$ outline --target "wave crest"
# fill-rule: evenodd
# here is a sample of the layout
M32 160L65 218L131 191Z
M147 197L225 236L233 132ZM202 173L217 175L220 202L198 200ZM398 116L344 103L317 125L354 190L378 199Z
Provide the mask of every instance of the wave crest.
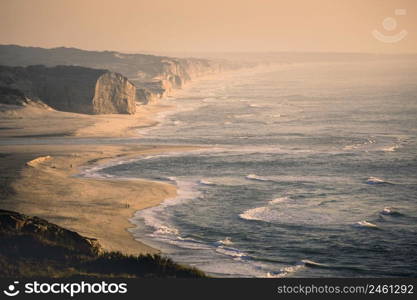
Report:
M255 174L250 174L246 176L247 179L261 181L270 181L272 180L266 177L259 176Z
M365 220L361 220L363 221L360 221L356 223L355 222L355 226L359 227L368 228L378 228L378 226L377 225L372 223Z
M269 205L271 205L285 202L289 200L289 198L287 197L280 197L275 199L274 199L268 202Z
M216 252L217 252L224 255L233 257L234 260L238 260L247 259L250 257L245 253L235 248L222 246L220 246L216 248Z
M380 178L376 177L369 177L366 181L367 184L384 184L388 183L388 182Z
M229 246L234 244L231 239L230 237L226 237L225 239L221 240L218 241L219 244Z
M240 214L239 215L240 218L247 220L255 220L264 221L265 219L269 219L269 211L267 207L256 207L258 208L253 208L246 211Z
M202 185L215 185L214 183L208 180L202 179L198 181L200 182L199 183Z

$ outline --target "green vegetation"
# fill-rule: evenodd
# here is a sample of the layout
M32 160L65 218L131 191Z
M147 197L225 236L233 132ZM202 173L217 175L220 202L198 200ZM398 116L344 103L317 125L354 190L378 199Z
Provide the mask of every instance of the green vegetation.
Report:
M157 254L153 255L127 256L118 252L109 252L94 257L65 255L59 259L33 257L11 256L0 254L0 277L34 277L38 276L45 277L84 277L107 278L111 277L124 278L138 278L145 277L149 278L153 277L164 278L170 277L175 278L202 278L206 277L204 273L198 269L178 264L174 262L170 259Z

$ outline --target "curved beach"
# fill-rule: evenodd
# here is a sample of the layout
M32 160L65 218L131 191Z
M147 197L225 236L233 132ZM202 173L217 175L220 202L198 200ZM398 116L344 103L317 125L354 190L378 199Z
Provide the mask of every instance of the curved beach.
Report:
M131 145L122 143L109 144L100 137L116 138L137 136L137 129L156 125L157 121L150 117L170 108L170 105L154 105L141 106L138 112L133 116L119 115L107 115L93 116L44 110L31 106L13 111L2 112L2 128L0 132L1 138L7 138L7 143L0 144L0 159L3 169L1 173L2 189L1 198L2 208L40 217L85 236L97 238L105 250L114 251L130 254L158 253L159 251L133 239L132 235L126 230L133 226L128 220L139 210L157 205L165 199L176 195L176 189L173 185L145 180L121 180L84 178L77 176L82 168L103 163L115 158L119 159L177 150L184 150L188 147ZM32 117L19 118L28 115ZM61 132L63 127L67 132ZM89 138L88 144L84 139ZM33 142L40 139L40 143Z

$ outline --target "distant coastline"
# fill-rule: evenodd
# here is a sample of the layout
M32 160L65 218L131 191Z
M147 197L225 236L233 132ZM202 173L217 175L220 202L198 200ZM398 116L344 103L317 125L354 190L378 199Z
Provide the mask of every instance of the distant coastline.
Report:
M94 115L60 111L47 108L35 101L25 101L22 105L0 104L0 128L0 164L2 171L0 177L0 184L2 192L0 197L1 209L18 212L30 216L36 216L62 227L77 232L81 235L97 239L105 251L116 251L128 255L158 254L160 251L135 240L127 229L133 226L129 221L136 211L160 204L165 198L176 196L176 188L170 184L143 180L124 180L83 178L76 176L82 168L103 163L110 160L174 151L183 151L196 148L183 146L170 146L134 145L121 142L109 144L105 139L112 138L138 137L138 129L155 126L158 122L154 117L173 108L168 101L142 101L134 114L102 114ZM165 87L164 92L157 97L164 98L181 88L192 79L190 75L184 74L184 80L176 86L172 86L172 80L178 80L169 76L172 70L162 67L160 84ZM193 71L196 78L204 75L198 69ZM4 57L4 49L0 48L0 57ZM37 145L38 140L44 141Z
M62 135L60 128L60 118L50 119L48 132L41 139L50 141L50 144L37 145L0 145L0 164L2 167L1 184L2 191L1 208L31 216L36 216L88 237L96 238L105 251L116 251L128 255L160 254L160 251L134 239L128 229L134 226L128 221L139 210L160 204L167 198L176 196L176 187L170 184L143 180L120 180L84 178L77 176L82 168L100 165L114 159L126 159L145 155L176 151L186 151L194 148L181 146L138 146L126 144L112 145L103 143L100 137L135 137L139 126L143 128L158 124L149 116L171 108L163 105L153 104L146 107L146 112L138 112L135 121L125 115L112 115L112 118L104 120L97 116L92 116L86 127L75 130L73 135ZM27 120L23 125L33 127L33 135L37 128L43 129L42 120L50 114L60 114L60 112L40 111L36 119ZM56 145L53 140L60 136L65 139L77 138L81 144L62 143ZM82 122L88 119L84 115L71 115L70 123ZM82 144L84 137L98 138L97 143L89 144ZM148 119L142 120L137 116L146 113ZM23 137L13 139L23 141L31 138ZM26 107L25 111L32 111L38 108ZM68 117L69 113L64 113Z

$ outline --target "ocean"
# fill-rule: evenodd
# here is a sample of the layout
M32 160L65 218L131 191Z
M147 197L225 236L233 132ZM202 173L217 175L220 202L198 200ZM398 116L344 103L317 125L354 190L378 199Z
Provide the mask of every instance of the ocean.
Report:
M101 176L120 178L141 178L172 183L178 187L178 196L156 207L138 211L132 221L136 227L130 231L136 238L161 250L176 261L197 267L215 277L404 277L417 275L417 64L406 60L289 63L246 71L225 73L215 78L203 79L164 101L177 107L161 117L161 124L139 132L135 144L194 145L201 147L194 151L168 153L119 162L94 171Z

